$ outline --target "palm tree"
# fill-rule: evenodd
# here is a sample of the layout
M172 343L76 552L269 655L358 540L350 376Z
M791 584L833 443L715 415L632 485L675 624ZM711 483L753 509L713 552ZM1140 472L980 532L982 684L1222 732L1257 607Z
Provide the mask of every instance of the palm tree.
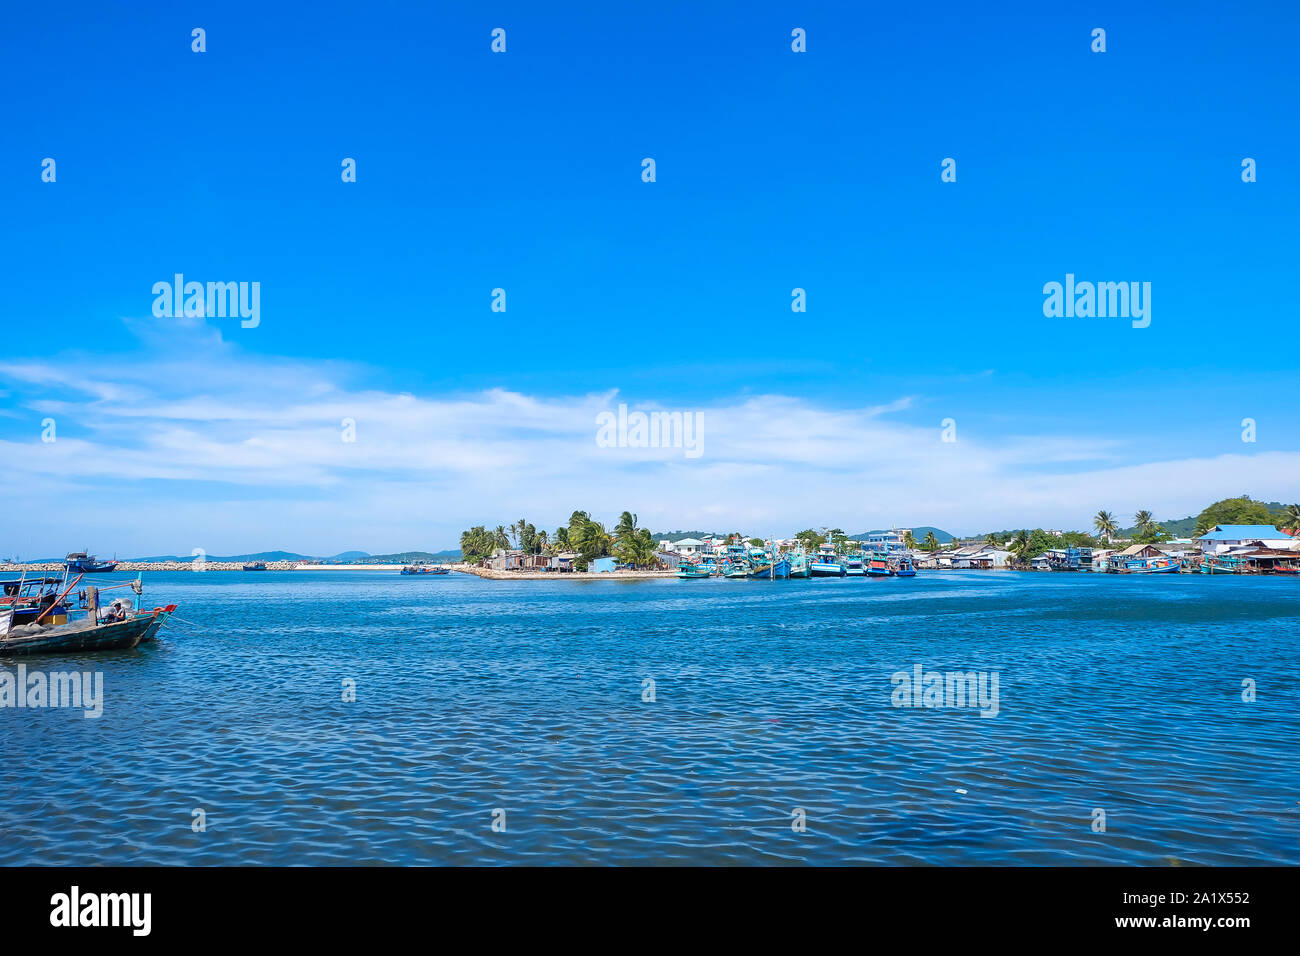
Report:
M1134 517L1135 524L1139 532L1145 532L1149 530L1154 523L1152 513L1147 510L1139 510Z
M1286 530L1300 531L1300 504L1292 504L1287 506L1283 510L1281 520L1279 527Z
M509 550L510 546L510 542L504 526L498 525L494 533L496 547L503 550Z
M933 531L928 531L924 541L923 546L925 550L933 552L939 549L939 543Z
M917 546L915 539L911 530L906 530L902 538L902 542L905 548L911 550L915 550Z
M1009 546L1009 550L1015 555L1018 563L1027 563L1030 557L1030 552L1032 549L1032 542L1027 530L1021 529L1012 540Z
M1107 542L1118 532L1112 515L1108 511L1102 510L1097 513L1093 520L1094 527L1098 532L1101 537L1105 538Z
M637 515L625 510L621 515L618 523L613 534L620 538L628 537L636 533L637 529Z

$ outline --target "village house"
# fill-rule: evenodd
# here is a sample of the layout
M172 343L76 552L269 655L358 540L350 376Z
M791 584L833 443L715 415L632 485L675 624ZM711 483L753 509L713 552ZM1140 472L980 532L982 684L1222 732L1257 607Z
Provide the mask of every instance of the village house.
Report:
M1199 550L1203 553L1216 554L1225 552L1230 549L1257 542L1265 548L1288 550L1296 548L1300 543L1295 537L1270 525L1225 525L1216 526L1196 539Z

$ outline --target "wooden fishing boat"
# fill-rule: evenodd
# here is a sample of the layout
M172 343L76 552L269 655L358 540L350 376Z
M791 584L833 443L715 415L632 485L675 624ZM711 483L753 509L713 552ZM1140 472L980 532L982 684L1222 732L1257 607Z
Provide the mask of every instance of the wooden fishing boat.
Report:
M809 558L808 565L810 575L816 577L834 576L843 577L846 573L845 563L837 554L833 546L825 544L819 547L817 554Z
M870 555L864 565L865 574L869 577L884 577L892 575L895 572L890 568L888 558L882 553L877 552Z
M65 562L65 566L69 572L81 574L88 573L105 573L112 572L118 564L117 560L107 561L100 561L96 556L83 552L68 553Z
M448 568L439 566L421 565L410 565L402 568L400 573L403 575L446 575L451 572Z
M910 557L899 557L893 570L895 575L901 577L912 577L916 576L916 571L914 566Z
M790 563L789 578L808 578L810 575L807 554L802 550L797 550L788 555L788 559Z
M251 562L243 564L242 569L244 571L263 571L267 570L267 565L263 562Z
M697 564L685 563L678 566L676 577L683 580L706 579L710 577L712 573L709 569Z
M169 605L148 611L133 612L124 620L103 622L88 618L57 626L34 624L7 628L7 632L0 636L0 657L40 654L61 654L133 648L142 641L153 639L178 605Z
M865 577L866 573L865 568L866 557L860 553L846 556L844 560L846 576Z
M1243 561L1238 557L1216 556L1210 556L1204 557L1200 569L1200 573L1213 574L1234 574L1241 573L1243 566Z
M0 582L0 613L10 606L14 610L13 626L34 623L39 617L51 625L66 623L68 610L67 598L60 599L59 589L66 583L66 578L48 577L28 578L24 577L19 580Z

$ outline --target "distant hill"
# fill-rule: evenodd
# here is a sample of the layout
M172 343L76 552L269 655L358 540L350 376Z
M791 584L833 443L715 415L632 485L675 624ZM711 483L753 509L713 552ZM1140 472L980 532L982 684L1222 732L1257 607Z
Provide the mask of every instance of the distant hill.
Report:
M693 538L702 540L708 538L721 538L726 536L729 532L724 533L700 531L686 531L652 532L652 536L653 540L658 541L662 540L677 541L687 538Z
M205 555L206 560L212 562L249 562L258 561L267 562L290 561L332 561L351 562L369 558L368 553L361 551L347 551L328 557L314 556L280 550L225 556ZM170 561L189 562L194 559L194 555L159 555L145 557L125 558L120 560L136 562L165 562Z
M435 552L415 551L378 555L367 555L364 561L357 561L352 563L397 564L406 564L420 561L433 562L452 562L461 560L461 551L458 549Z
M919 543L925 540L928 533L933 532L937 541L941 544L946 544L955 540L954 536L945 531L932 526L918 526L911 528L914 539ZM882 533L892 529L877 529L872 531L866 531L853 535L849 535L850 540L861 540L869 535Z
M1198 516L1189 516L1184 518L1156 521L1162 529L1175 537L1191 537L1195 535ZM1282 502L1260 502L1274 515L1280 517L1284 510L1285 506ZM1138 532L1135 526L1129 528L1121 529L1117 534L1122 537L1130 537Z

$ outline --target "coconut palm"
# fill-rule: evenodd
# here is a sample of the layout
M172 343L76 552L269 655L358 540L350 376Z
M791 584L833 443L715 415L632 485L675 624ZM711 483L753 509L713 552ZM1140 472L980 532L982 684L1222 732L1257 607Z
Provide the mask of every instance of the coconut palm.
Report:
M932 552L938 550L939 546L939 543L933 531L928 531L923 544L924 549Z
M1032 544L1032 540L1027 530L1021 529L1014 537L1008 546L1010 551L1015 555L1017 562L1023 564L1028 562L1031 558Z
M1300 531L1300 504L1292 504L1286 506L1283 510L1279 528L1296 531Z
M510 550L510 541L507 535L505 526L500 525L494 530L495 542L495 546L500 549L506 550Z
M1114 519L1111 513L1101 509L1093 519L1093 523L1100 536L1104 538L1109 542L1110 538L1116 535L1117 531Z
M629 537L635 534L637 530L637 515L625 510L621 515L618 523L614 531L615 536L619 538Z
M917 546L915 539L911 530L907 530L902 537L902 542L905 548L911 550L915 550Z
M1147 510L1139 510L1134 517L1135 524L1139 532L1145 532L1149 530L1154 523L1152 513Z

